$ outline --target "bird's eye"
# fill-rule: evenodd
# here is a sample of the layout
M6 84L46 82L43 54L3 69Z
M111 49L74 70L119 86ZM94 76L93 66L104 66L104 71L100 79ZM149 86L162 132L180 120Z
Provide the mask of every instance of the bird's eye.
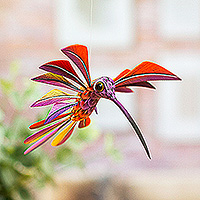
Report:
M103 91L104 87L104 84L101 82L97 82L95 85L95 90L99 92Z

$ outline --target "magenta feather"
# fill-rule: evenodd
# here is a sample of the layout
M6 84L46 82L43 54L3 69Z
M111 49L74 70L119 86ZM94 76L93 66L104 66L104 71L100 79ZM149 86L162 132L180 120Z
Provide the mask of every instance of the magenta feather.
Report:
M56 74L51 73L47 73L33 78L31 80L38 82L42 82L43 83L57 86L62 87L78 92L82 92L84 91L74 85L70 82L64 77Z
M25 155L31 152L35 149L39 147L52 137L63 127L66 123L65 124L55 129L54 130L47 134L32 145L24 152Z
M116 87L115 90L116 92L129 93L133 93L133 92L130 88L124 87Z
M72 80L86 89L86 87L83 82L79 77L72 67L69 61L65 60L56 60L58 61L53 61L46 63L39 67L39 68L48 72L50 72L59 75L63 76Z
M77 96L70 96L64 95L66 96L62 95L61 96L51 97L44 99L38 100L31 105L31 107L37 107L50 105L55 103L65 101L67 100L81 98Z
M24 140L24 143L26 144L33 143L31 142L42 136L43 135L44 135L55 128L60 125L65 121L66 121L66 119L61 121L60 121L54 124L39 131L28 137Z
M46 119L45 124L48 123L64 112L73 107L77 105L78 103L79 102L69 103L61 103L63 102L59 103L54 104L54 105L48 115Z
M132 86L132 84L137 83L145 82L149 81L168 80L182 80L174 74L157 64L152 62L146 61L144 61L138 65L122 77L115 81L115 83L116 87L127 86Z

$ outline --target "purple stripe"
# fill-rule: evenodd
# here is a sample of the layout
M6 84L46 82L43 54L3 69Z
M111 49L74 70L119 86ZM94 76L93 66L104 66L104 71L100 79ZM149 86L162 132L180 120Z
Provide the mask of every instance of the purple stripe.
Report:
M31 146L24 152L25 155L31 152L42 145L43 144L57 133L58 130L59 132L59 128L60 129L65 125L67 125L65 124L69 122L64 123L62 126L61 126L57 128L51 132L46 135Z
M31 106L32 107L46 106L49 105L59 102L72 99L76 99L80 97L74 96L67 96L63 97L61 96L59 97L53 97L46 99L39 100L33 103Z
M33 134L25 139L24 142L25 144L30 142L43 135L49 131L55 128L59 125L65 121L59 121L61 122L57 122L57 123L43 129Z
M48 123L61 114L71 108L78 104L78 102L74 103L56 103L53 107L48 115L46 120L45 123L45 124Z
M130 89L125 87L119 87L114 89L116 90L114 91L119 92L128 93L132 93L134 92Z
M49 139L56 133L58 129L55 129L55 130L45 136L41 139L39 140L34 144L27 149L24 153L24 155L25 155L31 152L43 144Z
M34 81L43 83L57 86L62 87L78 92L84 92L75 86L69 83L62 83L62 82L58 80L48 79L41 79L33 78L32 80Z
M64 69L58 67L60 66L48 65L43 65L39 67L41 69L49 72L54 73L58 75L60 75L70 79L74 81L85 88L86 88L86 87L82 81L77 77L69 71L68 71Z
M167 80L180 80L180 78L176 77L176 76L160 74L141 74L143 75L139 75L135 76L135 75L128 77L125 78L120 80L119 83L117 80L116 86L123 86L127 84L141 82L150 81Z
M76 54L67 50L65 48L61 50L62 52L70 58L79 69L83 75L89 86L91 86L91 80L90 75L86 67L86 65L80 57ZM74 54L76 55L73 55Z

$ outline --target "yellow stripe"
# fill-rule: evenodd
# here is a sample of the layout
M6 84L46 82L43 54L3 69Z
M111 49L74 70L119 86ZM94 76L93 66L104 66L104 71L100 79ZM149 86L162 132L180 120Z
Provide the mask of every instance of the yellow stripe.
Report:
M69 126L62 131L55 137L51 143L52 146L57 146L62 140L65 136L71 129L73 126L75 122L76 124L76 121L73 121Z
M47 134L53 130L51 130L46 133L40 136L33 140L31 140L25 144L30 144L34 143L40 139Z

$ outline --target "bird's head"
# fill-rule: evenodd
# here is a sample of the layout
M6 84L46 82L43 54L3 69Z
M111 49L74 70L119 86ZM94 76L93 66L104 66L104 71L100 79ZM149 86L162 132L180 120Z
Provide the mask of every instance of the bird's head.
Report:
M96 79L93 83L93 88L96 96L108 99L113 99L117 98L115 96L115 83L111 78L104 76L103 77Z

